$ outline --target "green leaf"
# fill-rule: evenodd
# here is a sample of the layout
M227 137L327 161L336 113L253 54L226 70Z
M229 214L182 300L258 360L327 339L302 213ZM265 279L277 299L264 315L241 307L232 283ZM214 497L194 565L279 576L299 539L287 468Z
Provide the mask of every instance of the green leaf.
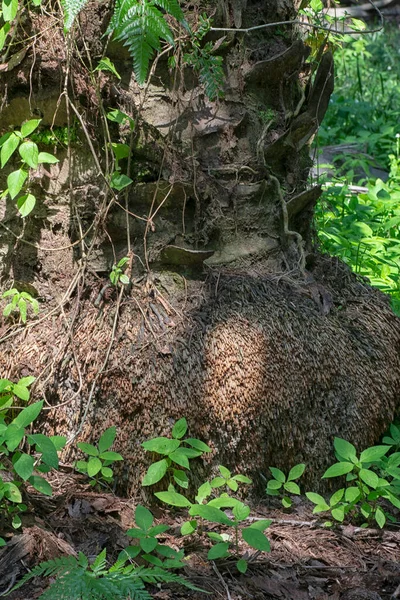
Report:
M30 396L29 391L26 386L22 385L19 383L12 385L12 392L19 398L24 401L28 401Z
M331 497L329 503L331 508L332 507L333 507L341 501L345 492L344 488L337 490Z
M348 487L345 491L345 500L348 502L352 503L358 501L361 495L361 493L358 487L352 486L353 487Z
M288 476L287 481L290 481L295 480L299 478L303 475L305 468L306 464L301 463L293 467L290 471Z
M180 507L191 507L192 505L190 501L182 495L178 493L170 491L165 492L159 492L155 493L156 497L163 502L170 505Z
M115 440L116 434L116 426L112 426L110 427L104 431L100 438L98 443L98 447L99 453L102 453L109 449L113 444Z
M139 543L141 548L146 554L151 552L156 548L158 544L158 540L153 537L149 537L151 538L146 538L140 539Z
M21 134L23 138L25 138L35 131L39 125L41 121L41 119L34 119L32 120L27 121L22 125L21 130Z
M332 509L331 513L333 518L337 521L342 522L343 522L344 518L344 508L343 506L339 506L339 507Z
M142 447L146 450L160 454L168 455L175 451L179 447L181 442L179 440L166 438L167 437L158 437L142 443Z
M7 38L7 36L10 30L11 26L9 22L6 22L0 29L0 52L3 49ZM1 541L2 537L1 539L0 537L0 543Z
M286 481L286 477L284 473L279 469L274 467L270 467L269 469L271 472L273 476L278 482L283 483ZM280 488L276 488L272 487L271 489L278 489Z
M43 400L31 405L22 410L16 418L11 422L21 428L26 427L32 423L37 417L40 413L43 406Z
M34 208L36 204L36 198L33 194L29 193L29 194L24 195L17 199L17 207L22 217L26 217L31 213Z
M98 66L93 70L98 71L108 71L112 73L119 79L121 79L121 77L116 69L114 64L112 63L108 57L105 57L100 60Z
M184 436L187 431L188 425L187 427L187 422L185 418L182 418L176 422L172 430L172 437L176 439L180 439Z
M349 460L356 455L356 450L354 446L350 443L343 439L335 437L334 442L334 446L337 452L340 456L342 458Z
M4 21L9 22L13 21L17 15L18 11L18 0L3 0L2 3L2 16L4 20Z
M102 466L101 472L102 476L108 479L112 479L113 477L113 472L111 468Z
M112 175L111 177L110 184L111 187L119 191L120 191L128 186L132 183L133 183L133 180L127 176L118 172L119 171L115 171Z
M58 159L53 155L49 153L45 152L39 152L38 157L38 163L40 164L44 163L45 164L55 164L59 162L59 159Z
M246 560L244 559L239 559L236 564L236 566L239 572L243 574L245 574L247 570L248 566L248 564Z
M36 379L35 377L31 376L20 378L17 384L25 387L29 387Z
M284 484L284 489L291 494L300 495L300 489L298 485L292 481L288 481L288 482Z
M185 443L198 450L202 452L211 452L211 448L206 444L200 440L199 440L195 438L188 438L184 440L184 444Z
M148 530L152 526L154 519L153 515L148 509L141 505L137 505L135 512L135 521L138 527L139 527L143 530ZM147 552L151 552L151 550L144 550Z
M263 532L253 527L242 528L242 536L245 541L254 549L266 552L271 552L270 543L268 539Z
M279 490L282 486L282 482L279 481L275 479L268 481L267 485L267 489L270 490Z
M232 508L241 503L239 500L233 497L226 494L221 494L221 496L213 499L208 502L207 504L208 506L212 506L218 508Z
M183 467L188 469L190 468L189 461L186 455L180 452L180 448L168 455L171 460L177 464Z
M379 507L378 506L375 512L375 519L377 523L380 528L383 528L386 522L386 516L383 510Z
M184 522L180 530L181 535L185 536L186 535L191 535L196 530L197 526L197 521L195 520Z
M54 445L57 451L59 451L63 449L66 443L66 437L64 436L54 435L56 436L50 436L50 438Z
M64 12L64 28L67 33L70 30L73 24L76 17L86 4L87 4L88 0L61 0L61 4L63 8Z
M368 463L376 461L383 457L390 449L388 446L376 446L365 449L361 454L360 457L360 462L364 463Z
M22 298L21 297L18 301L18 311L19 309L21 319L23 323L26 323L27 317L27 306L26 301Z
M211 495L212 491L211 484L208 482L203 483L198 489L198 491L195 500L200 504L202 503L204 499Z
M181 487L188 490L189 482L188 478L185 472L180 470L174 469L173 474L174 481Z
M246 520L250 513L250 508L246 505L240 502L238 502L234 507L232 512L234 516L237 521L241 521Z
M215 477L211 482L211 486L214 488L216 488L224 486L226 484L226 480L224 478L220 477Z
M90 456L95 456L96 458L99 454L99 452L97 448L91 444L82 442L77 442L77 446L81 451Z
M352 463L346 462L338 462L340 463L336 463L327 469L322 478L328 478L340 476L345 474L348 473L353 470L354 466Z
M205 505L192 505L189 511L190 516L199 516L209 521L214 523L218 523L224 525L232 525L233 523L227 516L223 511L213 506Z
M221 465L219 466L219 470L223 478L224 477L226 479L230 479L231 477L231 472L225 467Z
M250 525L250 528L257 529L261 531L263 531L271 525L272 521L273 520L267 519L259 519Z
M282 499L282 504L284 508L290 508L292 505L292 501L289 497L285 496Z
M168 467L168 464L165 458L161 460L156 462L151 465L150 466L145 475L142 482L142 486L146 486L153 485L162 479L167 471Z
M6 544L5 540L1 537L0 538L0 547L2 547L6 546Z
M33 142L29 141L25 141L20 145L18 150L21 157L28 165L30 167L34 169L38 168L38 160L39 152L37 144Z
M316 493L310 492L306 492L306 497L312 502L317 505L326 505L326 510L330 509L329 508L329 507L326 503L325 499L320 495Z
M363 481L369 486L375 489L378 486L379 482L379 478L377 474L367 469L361 469L359 472L359 476L362 481Z
M23 186L28 175L27 171L21 168L12 172L7 178L7 185L11 199L15 198L21 190Z
M4 491L4 497L14 503L20 503L22 502L22 498L21 493L17 486L14 483L10 482L5 482L3 487Z
M96 457L92 456L91 456L88 461L87 472L89 477L94 477L100 471L102 467L102 463L100 459Z
M129 277L127 275L123 274L122 273L119 277L119 280L122 284L127 285L130 283Z
M15 471L25 482L32 474L33 470L35 461L33 457L29 455L25 454L21 454L17 461L13 465Z
M252 480L244 475L239 474L232 477L232 479L241 483L250 484L252 483Z
M30 444L35 444L37 448L42 454L42 459L44 463L50 466L55 469L58 469L59 465L57 450L54 444L51 439L46 436L42 434L34 434L29 436L28 440Z
M190 459L198 457L202 455L203 453L200 451L196 450L192 448L187 448L180 445L179 450L180 453L185 455L186 457Z
M25 429L16 425L12 423L7 427L7 430L3 433L2 437L6 442L7 449L12 452L18 447L23 438L25 433Z
M230 489L235 492L238 490L238 485L236 481L232 479L229 479L226 483L229 489Z
M52 488L50 484L43 478L39 476L31 476L28 481L36 490L43 494L48 496L52 496Z
M123 457L119 453L112 451L104 451L106 452L102 452L99 456L102 460L112 462L118 461L122 461Z
M2 145L1 148L0 156L1 168L3 168L6 164L17 148L19 144L19 139L15 133L11 133Z
M220 543L219 543L212 547L208 552L207 556L208 560L214 560L225 557L230 555L229 554L228 550L230 545L228 542Z

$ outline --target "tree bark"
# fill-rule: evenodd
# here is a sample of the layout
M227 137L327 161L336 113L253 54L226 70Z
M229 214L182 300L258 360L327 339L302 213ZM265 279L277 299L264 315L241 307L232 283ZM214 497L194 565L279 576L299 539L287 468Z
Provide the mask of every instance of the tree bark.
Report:
M145 89L139 89L123 49L111 43L108 53L122 77L120 84L102 73L98 90L89 75L88 55L98 58L102 50L99 39L106 27L104 7L90 4L79 17L80 27L74 52L69 56L60 29L52 28L52 48L39 36L20 64L6 73L2 85L7 91L0 119L1 128L20 125L31 109L43 115L43 125L77 123L77 141L67 150L58 149L59 164L33 182L41 203L24 225L9 202L2 219L1 241L4 290L13 285L36 290L41 300L41 315L24 327L3 320L0 371L13 380L30 373L38 377L35 393L47 400L45 428L73 439L96 439L110 424L118 427L118 449L125 458L118 480L123 489L136 492L149 459L139 444L150 437L168 434L175 419L186 415L192 434L211 444L213 455L197 465L199 482L218 463L259 478L269 465L287 469L299 462L307 463L306 479L315 484L332 457L333 436L346 438L361 449L376 442L400 405L400 325L384 297L351 274L339 261L320 256L313 245L312 216L321 188L308 188L309 145L327 108L333 85L333 60L329 51L312 60L297 25L259 29L247 32L211 31L207 36L224 60L224 99L210 102L196 73L186 66L170 72L166 56L160 56ZM296 4L292 0L218 2L214 16L215 27L248 29L263 24L296 19ZM107 131L101 129L107 122L111 141L124 140L131 144L130 189L114 198L98 169L106 170ZM124 255L129 255L130 289L120 293L108 285L111 266ZM117 107L135 120L134 134L102 119L103 110ZM59 103L59 92L68 70L69 80ZM32 31L44 25L32 16Z

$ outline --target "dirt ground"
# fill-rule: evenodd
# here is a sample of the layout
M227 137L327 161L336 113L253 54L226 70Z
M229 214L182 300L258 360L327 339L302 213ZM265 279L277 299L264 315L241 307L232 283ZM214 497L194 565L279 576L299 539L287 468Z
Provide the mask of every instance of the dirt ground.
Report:
M268 499L252 508L250 519L271 518L273 523L266 531L271 544L271 553L256 553L244 545L240 548L245 558L249 559L249 567L246 575L238 574L234 559L211 562L206 559L211 540L197 535L182 537L179 533L181 523L186 519L184 513L161 510L158 506L153 511L157 522L167 523L170 527L169 531L159 536L160 540L176 549L184 548L188 566L180 573L209 594L193 592L185 588L164 586L148 590L159 600L185 599L190 600L220 599L235 600L253 599L302 600L393 600L400 597L400 528L392 525L383 531L345 525L332 530L321 527L312 514L312 507L302 500L298 501L290 513L271 506L276 499ZM59 493L50 498L32 496L29 511L25 516L23 534L10 533L7 547L0 551L0 595L4 595L28 570L40 562L64 554L75 554L81 550L89 557L93 557L106 547L109 561L114 561L122 549L132 540L124 534L132 526L135 506L140 502L120 498L110 493L95 493L72 474L59 475ZM48 581L38 578L7 596L11 600L36 600L46 588ZM221 525L210 525L210 530L221 532Z

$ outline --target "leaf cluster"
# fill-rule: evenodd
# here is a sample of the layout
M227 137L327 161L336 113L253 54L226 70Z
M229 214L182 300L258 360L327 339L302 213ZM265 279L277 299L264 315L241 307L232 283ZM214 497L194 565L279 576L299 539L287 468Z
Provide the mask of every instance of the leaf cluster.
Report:
M269 468L274 479L268 481L266 489L266 493L270 495L276 496L280 495L282 490L284 492L281 500L284 508L290 508L292 505L292 501L290 497L285 494L285 492L291 494L300 495L300 487L295 481L303 475L305 468L305 464L303 463L296 465L292 468L287 476L280 469L273 467Z
M15 287L6 291L1 295L2 299L11 299L3 310L3 316L8 317L15 312L19 313L19 317L24 324L26 323L29 305L36 316L39 312L39 306L38 301L27 292L19 292Z
M97 446L83 442L78 442L77 447L84 453L88 455L88 460L79 460L74 464L77 471L87 474L91 480L89 484L93 486L101 482L110 483L113 479L113 471L110 467L114 462L123 460L123 458L119 453L109 450L115 441L116 433L116 427L112 426L103 432L98 442Z

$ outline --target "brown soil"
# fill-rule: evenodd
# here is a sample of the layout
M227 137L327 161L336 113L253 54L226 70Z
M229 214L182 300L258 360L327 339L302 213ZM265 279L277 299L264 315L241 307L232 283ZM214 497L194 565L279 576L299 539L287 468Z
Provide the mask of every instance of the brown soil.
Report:
M256 599L299 600L388 600L400 597L400 530L392 528L381 531L346 525L330 531L318 525L308 505L300 500L292 513L285 513L264 503L252 507L251 518L272 518L273 522L267 531L271 544L271 554L260 553L257 557L249 547L241 546L243 556L251 559L246 575L238 575L234 560L210 562L205 558L211 542L198 536L180 537L179 531L184 515L155 509L156 521L170 524L170 531L160 536L161 541L177 549L184 547L188 565L182 574L209 594L189 591L185 588L164 586L150 590L154 597L163 600L181 599L196 600L226 598L232 600ZM26 516L27 524L22 535L15 535L0 553L0 593L4 593L30 569L39 562L64 554L75 554L80 550L88 556L95 556L105 547L109 561L115 560L119 552L131 542L124 532L133 525L135 502L112 495L92 492L70 475L59 475L60 487L70 490L51 499L32 498L32 511ZM36 600L46 588L48 580L36 579L9 595L10 600ZM220 526L211 526L212 530L219 532Z

